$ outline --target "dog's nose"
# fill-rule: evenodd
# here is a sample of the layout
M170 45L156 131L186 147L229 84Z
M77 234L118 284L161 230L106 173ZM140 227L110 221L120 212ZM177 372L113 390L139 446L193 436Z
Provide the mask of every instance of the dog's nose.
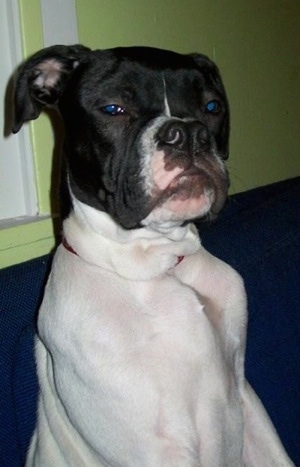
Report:
M158 143L160 147L169 146L183 150L188 148L204 150L208 149L210 139L207 128L199 121L191 121L187 122L174 120L164 124L160 129L157 135Z

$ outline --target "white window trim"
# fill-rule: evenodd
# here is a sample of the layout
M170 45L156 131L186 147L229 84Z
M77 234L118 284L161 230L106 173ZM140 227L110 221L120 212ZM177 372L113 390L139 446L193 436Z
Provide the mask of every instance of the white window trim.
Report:
M14 170L21 174L20 182L21 179L21 184L15 192L17 197L22 197L22 199L10 199L6 201L14 207L14 203L18 206L18 210L24 212L24 218L28 216L36 216L38 211L37 200L37 196L35 184L35 176L29 127L16 135L10 135L5 138L15 138L15 142L13 146L14 155L9 153L11 146L7 145L8 153L2 154L4 164L11 164L11 171L8 173L14 173ZM1 10L6 11L7 15L6 19L9 38L9 53L12 66L17 66L23 59L21 35L21 30L18 0L0 0L3 4ZM9 219L4 219L0 222L0 226L9 222ZM12 180L7 180L6 183L13 183L17 184L19 182ZM23 219L22 215L16 219ZM4 139L4 149L6 144ZM12 213L16 211L12 210Z
M78 43L78 33L76 9L76 4L75 0L41 0L42 20L43 29L44 45L46 47L57 44L69 45Z
M40 216L39 213L37 193L35 182L36 178L30 132L29 126L25 125L19 133L15 135L10 135L9 138L15 138L18 150L19 166L21 169L21 176L23 184L22 189L16 191L19 203L23 202L22 215L15 217L13 213L0 221L0 228L6 228L17 224L21 224L38 220L46 216ZM56 44L71 44L78 43L78 32L75 0L40 0L41 4L43 37L44 47ZM23 58L19 4L18 0L0 0L4 2L7 10L7 21L9 33L9 38L10 52L12 64L16 66L22 62ZM7 153L7 159L5 164L14 163ZM13 206L16 201L12 200L6 200ZM15 183L12 179L11 183Z

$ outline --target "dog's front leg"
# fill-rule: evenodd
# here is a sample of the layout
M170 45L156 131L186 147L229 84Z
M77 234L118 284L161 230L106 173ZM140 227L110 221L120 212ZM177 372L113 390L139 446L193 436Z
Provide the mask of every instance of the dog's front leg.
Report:
M227 264L210 254L202 246L195 254L187 257L174 269L174 273L178 278L182 282L189 286L199 294L200 300L205 306L205 311L208 318L216 330L225 340L229 341L228 344L234 351L238 349L238 353L243 354L245 345L245 340L247 320L247 302L246 295L242 279L236 271Z
M290 466L294 465L287 455L275 430L260 400L244 377L244 359L247 317L247 302L242 280L238 274L230 267L211 255L202 248L194 255L188 258L177 267L175 273L181 280L199 292L206 309L206 313L212 324L220 335L224 345L223 351L228 352L229 361L231 360L233 365L232 370L238 383L244 421L243 448L243 462L246 467L271 467Z
M249 384L245 381L244 387L241 390L244 419L244 451L243 456L245 465L251 467L269 467L292 466L294 465L287 455L275 430L261 402Z

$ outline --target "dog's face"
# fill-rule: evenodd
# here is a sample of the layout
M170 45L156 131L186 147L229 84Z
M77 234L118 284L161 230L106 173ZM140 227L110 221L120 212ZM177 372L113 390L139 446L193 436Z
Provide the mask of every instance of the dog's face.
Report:
M57 104L65 126L65 149L67 160L69 184L73 195L81 201L109 214L125 228L134 228L144 225L167 228L193 218L216 214L222 207L227 194L228 180L224 162L228 155L229 119L228 105L223 85L217 68L207 57L200 55L183 55L163 50L143 47L121 48L94 52L82 46L54 46L37 53L23 65L18 74L15 98L15 132L19 130L24 121L37 118L44 105Z

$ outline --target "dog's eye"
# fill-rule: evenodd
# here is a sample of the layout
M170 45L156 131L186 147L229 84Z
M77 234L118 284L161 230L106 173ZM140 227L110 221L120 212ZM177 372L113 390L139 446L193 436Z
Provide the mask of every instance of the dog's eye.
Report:
M208 113L218 113L221 109L221 103L216 100L212 100L208 102L205 107L205 111Z
M125 109L122 107L116 104L110 104L101 108L101 110L105 113L109 115L115 116L116 115L120 115L125 113Z

